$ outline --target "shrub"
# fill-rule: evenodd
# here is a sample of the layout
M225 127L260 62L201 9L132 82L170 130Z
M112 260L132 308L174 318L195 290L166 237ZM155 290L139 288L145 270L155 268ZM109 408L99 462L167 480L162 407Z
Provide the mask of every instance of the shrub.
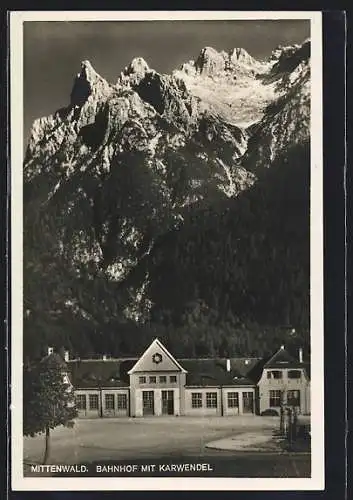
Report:
M262 412L261 411L261 416L279 416L279 414L277 410L273 409L267 409Z

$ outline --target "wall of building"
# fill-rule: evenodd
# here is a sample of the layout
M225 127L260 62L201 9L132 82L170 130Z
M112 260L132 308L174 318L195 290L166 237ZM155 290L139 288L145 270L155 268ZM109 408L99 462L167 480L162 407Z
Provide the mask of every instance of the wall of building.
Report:
M154 374L146 373L146 383L139 383L140 374L131 374L131 388L79 389L75 390L75 395L85 396L85 409L78 409L78 418L121 417L131 416L142 417L144 413L143 408L143 391L153 391L154 408L151 414L158 416L169 413L163 410L163 404L162 391L173 391L173 415L208 416L233 416L260 413L269 409L275 409L279 414L280 406L270 407L270 390L276 390L283 391L284 406L287 402L286 397L288 390L298 390L300 394L300 405L298 409L301 414L310 414L310 381L302 368L300 379L288 378L288 369L282 369L282 379L267 378L267 370L264 371L257 387L202 387L185 387L186 375L180 372L172 373L168 372L164 373L158 372L156 382L151 384L148 377ZM252 411L245 411L244 404L244 393L252 393L253 406ZM207 393L215 393L217 398L217 407L207 406ZM201 393L201 407L193 408L192 399L192 393ZM238 406L230 407L228 397L229 393L237 393ZM107 409L105 397L108 393L114 396L114 408ZM118 408L118 394L126 394L126 408ZM167 378L166 383L161 383L158 377L164 374ZM176 382L170 382L170 375L177 376ZM92 401L96 407L92 407Z
M154 409L153 416L159 416L163 415L162 406L162 391L164 390L173 391L173 397L174 415L180 415L180 392L179 388L173 388L167 387L162 389L158 388L144 387L146 388L135 388L131 393L131 416L138 417L144 416L143 405L143 391L153 391L154 399Z
M212 387L207 388L203 387L202 388L196 387L194 388L185 388L185 396L184 400L185 402L184 415L191 415L195 416L199 415L201 416L208 415L221 415L222 408L221 407L221 389ZM211 408L207 407L207 403L206 396L207 393L213 393L217 394L217 408ZM192 394L194 393L202 394L201 395L202 406L199 408L193 408L192 401Z
M298 390L300 395L300 405L298 409L301 414L306 414L310 413L310 395L308 398L308 392L310 383L303 369L298 369L301 373L300 379L294 379L288 378L288 369L281 369L282 374L282 378L278 379L267 379L267 372L275 370L267 369L269 370L264 370L261 378L258 384L259 390L259 405L260 415L264 410L273 409L279 413L280 409L280 405L276 406L270 406L270 391L274 390L281 391L283 399L283 404L287 405L287 394L289 390Z
M154 415L159 416L163 414L162 405L162 391L173 391L173 397L174 415L178 415L182 414L182 410L184 394L185 374L180 372L160 371L152 371L148 372L138 372L130 375L130 412L131 416L138 417L143 416L143 391L153 391L154 409ZM151 381L151 377L156 377L156 381L152 383ZM165 377L165 382L160 382L160 377ZM141 377L145 377L145 382L141 382ZM175 377L177 381L171 381L171 377Z
M112 388L114 389L102 389L101 393L102 401L102 417L127 417L130 413L130 406L129 389L118 389ZM112 395L114 399L114 408L107 408L106 399L106 395ZM119 402L118 395L125 395L126 401L126 408L119 408Z
M184 415L185 413L185 392L186 378L186 374L184 373L180 373L179 378L179 383L180 403L180 415Z
M227 388L222 388L223 412L223 416L233 416L247 414L255 414L255 408L256 404L255 395L255 391L254 387L231 387ZM251 412L244 412L244 393L251 393L253 400L253 407ZM233 393L238 394L238 407L229 407L228 402L228 394Z
M178 388L183 381L183 373L177 372L155 371L149 372L137 372L130 375L130 387L143 388L143 387L150 388ZM141 377L145 377L146 381L145 383L141 383L140 380ZM166 377L166 381L161 383L160 377ZM176 377L176 381L171 383L170 377ZM156 381L152 383L150 380L151 377L155 377Z
M86 409L78 409L78 418L99 418L101 415L102 404L101 397L101 391L97 389L98 390L92 389L78 389L74 391L76 396L80 395L85 397L86 403ZM95 396L95 400L98 404L98 408L94 409L90 408L90 395Z

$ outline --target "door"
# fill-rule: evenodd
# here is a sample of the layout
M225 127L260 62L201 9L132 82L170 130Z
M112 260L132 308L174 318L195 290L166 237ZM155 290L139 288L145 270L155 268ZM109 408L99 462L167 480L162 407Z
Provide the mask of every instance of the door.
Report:
M162 390L162 414L173 415L174 415L174 391L172 390Z
M254 411L254 401L253 392L243 392L243 413L253 413Z
M143 415L154 415L154 391L144 391L142 392L143 404Z

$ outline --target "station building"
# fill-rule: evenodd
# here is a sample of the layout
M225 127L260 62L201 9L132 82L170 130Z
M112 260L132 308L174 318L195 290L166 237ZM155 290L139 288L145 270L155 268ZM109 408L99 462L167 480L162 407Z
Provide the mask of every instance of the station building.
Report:
M71 359L67 350L64 357L68 377L74 389L79 418L137 417L170 415L181 416L228 416L266 414L279 414L281 406L295 407L300 414L310 414L310 364L303 362L301 348L297 360L282 346L267 359L253 358L176 359L159 340L155 339L140 357L132 358L109 358L105 356L100 359Z

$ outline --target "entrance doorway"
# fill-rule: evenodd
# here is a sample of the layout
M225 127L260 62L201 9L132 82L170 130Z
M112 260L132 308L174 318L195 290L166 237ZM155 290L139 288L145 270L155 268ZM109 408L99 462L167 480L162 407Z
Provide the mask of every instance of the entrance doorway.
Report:
M154 391L144 391L142 392L143 406L143 415L154 415Z
M243 413L253 413L254 411L254 401L253 392L243 392Z
M170 415L174 415L174 391L172 390L162 390L162 414Z

